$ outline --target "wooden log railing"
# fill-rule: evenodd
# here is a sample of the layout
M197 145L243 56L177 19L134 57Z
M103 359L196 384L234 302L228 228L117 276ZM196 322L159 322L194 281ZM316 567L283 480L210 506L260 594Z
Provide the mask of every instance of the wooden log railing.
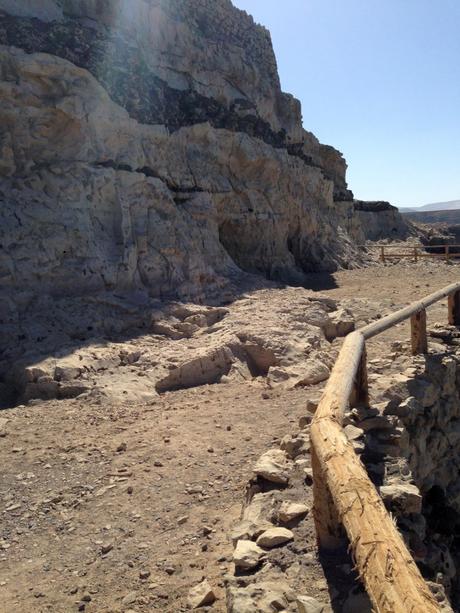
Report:
M400 310L349 334L345 340L320 401L311 426L314 509L314 516L319 546L324 549L333 549L343 541L343 527L347 534L358 571L377 613L432 613L441 611L387 511L377 490L369 478L364 466L345 435L342 427L344 414L349 405L368 404L368 391L365 341L410 318L412 347L413 354L427 352L426 327L426 308L448 296L448 322L453 325L460 325L460 283L454 283Z
M456 244L448 245L412 245L396 244L392 245L366 246L364 248L379 248L379 258L383 263L387 260L394 259L410 258L417 262L419 258L442 258L448 261L453 258L460 258L460 245ZM443 250L440 252L430 252L429 249L438 249ZM392 251L395 249L400 251Z

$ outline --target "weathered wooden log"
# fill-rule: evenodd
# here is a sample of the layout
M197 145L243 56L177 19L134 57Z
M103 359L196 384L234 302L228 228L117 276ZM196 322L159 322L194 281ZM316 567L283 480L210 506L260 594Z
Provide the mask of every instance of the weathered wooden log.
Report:
M361 330L347 336L317 409L311 426L312 464L314 479L314 516L319 545L324 548L334 547L340 537L340 523L344 527L349 539L358 570L377 613L434 613L440 610L402 539L360 460L342 430L343 416L348 404L353 387L362 365L362 356L365 351L365 338Z
M339 423L329 417L324 417L313 421L311 428L311 439L317 458L317 464L324 478L334 504L337 514L347 533L358 571L377 613L439 613L440 609L397 530L378 493L368 476L363 465L345 436ZM318 507L315 511L315 518L328 511ZM339 404L339 398L334 401Z
M330 494L325 477L322 473L316 454L313 448L311 450L311 463L314 476L313 487L313 495L315 502L313 510L317 540L320 548L324 550L334 550L344 544L345 536L344 529L338 517L336 508Z
M422 309L411 316L411 346L413 355L427 353L428 349L426 323L426 310Z
M367 370L367 356L365 347L364 345L361 351L361 356L356 374L354 379L352 391L350 398L350 406L355 407L362 406L360 407L365 407L369 406L369 394Z

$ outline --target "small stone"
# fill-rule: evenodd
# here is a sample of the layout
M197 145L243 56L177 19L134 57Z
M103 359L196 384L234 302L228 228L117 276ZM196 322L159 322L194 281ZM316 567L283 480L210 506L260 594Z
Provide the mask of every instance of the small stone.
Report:
M104 555L110 552L113 548L113 543L106 543L101 546L101 553Z
M190 589L188 596L188 603L191 608L195 609L213 604L216 599L215 593L205 578L201 583L194 587Z
M134 603L136 601L137 597L137 592L133 591L125 595L123 599L122 600L122 604L125 605L130 605Z
M82 596L81 601L84 602L91 602L92 599L90 595L88 594L86 594Z
M233 561L237 569L245 570L249 570L256 567L264 558L264 552L258 545L251 541L247 540L239 540L233 553Z
M148 570L142 570L139 572L139 576L141 580L145 580L149 578L151 574L152 573Z
M122 452L126 451L127 447L127 444L124 442L123 442L119 444L116 449L116 452Z
M167 574L170 575L174 574L176 569L175 568L174 566L170 565L169 565L164 568L164 569Z
M177 525L182 525L186 523L188 520L189 518L190 517L186 515L179 518L177 523L179 524Z
M208 527L209 526L204 526L202 530L204 536L206 536L212 533L212 528Z
M380 494L386 506L388 507L396 513L406 515L412 513L421 513L422 503L422 497L419 490L415 485L407 483L399 483L380 487Z
M278 514L279 521L286 523L298 518L307 514L310 508L304 504L285 501L281 504Z
M350 425L345 426L344 431L344 432L347 437L349 441L354 441L358 439L363 436L364 432L361 428L358 428L350 424Z
M315 598L307 596L297 596L296 603L297 603L298 613L322 613L325 609L325 605L316 600Z
M312 416L310 415L304 415L300 417L299 420L298 425L299 423L299 428L302 430L309 426L312 420Z
M154 461L154 466L157 467L162 467L164 466L162 462L158 460Z
M286 454L282 450L274 449L263 454L258 460L254 468L254 474L274 483L287 484L289 480L289 471L293 465L287 458Z
M261 534L258 538L256 542L258 546L268 549L270 549L277 546L282 545L288 542L294 538L294 535L292 531L285 528L279 527L275 527L267 530Z

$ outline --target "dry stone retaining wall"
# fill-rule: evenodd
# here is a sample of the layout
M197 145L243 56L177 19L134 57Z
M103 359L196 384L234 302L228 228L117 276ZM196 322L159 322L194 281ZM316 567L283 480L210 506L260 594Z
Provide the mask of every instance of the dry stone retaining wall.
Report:
M460 482L458 461L460 445L460 335L456 329L438 327L431 331L430 353L426 356L406 357L406 371L388 374L388 359L373 360L370 390L372 398L370 409L352 409L346 416L345 431L365 465L370 476L395 520L414 558L444 611L458 610L460 602L460 553L458 537L460 525ZM306 415L299 421L300 432L280 440L280 446L263 454L254 467L254 477L249 485L241 517L231 536L234 546L234 570L227 580L227 606L230 613L276 610L307 612L340 610L349 613L371 611L371 605L352 570L352 564L344 551L338 551L333 560L321 559L328 582L329 594L320 568L311 513L312 497L311 488L312 478L309 439L309 424L318 398L308 401ZM408 343L395 343L393 357L410 353Z

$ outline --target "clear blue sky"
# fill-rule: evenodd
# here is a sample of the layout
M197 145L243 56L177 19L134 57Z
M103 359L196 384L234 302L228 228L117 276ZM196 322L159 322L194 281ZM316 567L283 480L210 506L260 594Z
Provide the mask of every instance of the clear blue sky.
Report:
M304 127L313 132L323 142L334 146L343 152L348 162L348 183L358 199L386 199L396 205L408 206L449 200L460 199L460 0L232 0L236 6L245 10L271 31L283 90L293 94L302 101Z

